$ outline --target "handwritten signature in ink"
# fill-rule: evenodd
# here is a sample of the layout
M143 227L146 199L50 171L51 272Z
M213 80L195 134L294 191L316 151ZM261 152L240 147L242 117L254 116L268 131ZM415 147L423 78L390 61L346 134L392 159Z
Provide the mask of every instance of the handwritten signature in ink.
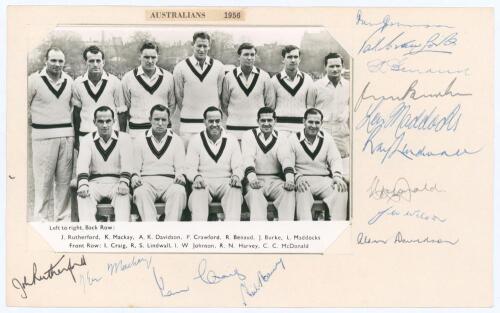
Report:
M67 258L67 262L63 267L62 263L66 256L62 255L55 264L50 264L48 269L41 274L38 273L38 265L33 261L33 267L32 274L27 275L20 279L13 278L11 282L14 288L21 290L21 298L26 299L28 298L27 288L34 286L38 283L48 280L50 280L58 277L66 272L70 274L73 281L75 284L77 282L74 271L76 267L82 267L87 265L84 254L81 257L79 263L73 263L71 259Z

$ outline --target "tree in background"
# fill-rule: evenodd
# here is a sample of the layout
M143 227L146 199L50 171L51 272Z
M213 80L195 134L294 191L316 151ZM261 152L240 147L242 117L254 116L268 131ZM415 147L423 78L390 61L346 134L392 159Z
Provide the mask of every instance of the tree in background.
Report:
M282 62L281 51L283 47L282 45L278 45L275 41L274 43L265 44L261 46L257 46L257 54L256 65L262 68L266 71L272 76L281 71L283 66Z
M220 31L215 31L210 34L211 39L209 55L214 58L220 60L225 64L234 64L238 59L234 50L233 37L231 34Z
M161 52L159 58L159 63L163 65L161 66L171 72L173 72L175 65L192 54L192 48L191 41L187 41L183 43L181 41L177 41L172 43L164 42L160 44Z
M144 41L152 41L159 44L160 50L158 65L172 72L176 64L193 53L191 39L173 41L169 40L159 41L148 31L135 31L129 38L108 36L103 28L100 39L84 41L78 33L70 31L55 31L50 34L47 39L30 54L28 60L28 74L41 69L45 63L45 52L51 46L57 46L62 49L66 56L66 64L65 71L74 78L84 73L85 65L82 55L83 50L90 45L97 45L104 51L106 61L105 70L121 78L123 74L139 65L139 50ZM323 57L330 52L337 52L344 56L344 66L347 70L350 64L349 55L327 31L323 31L312 33L304 32L300 45L302 56L300 69L312 75L314 79L320 78L324 72ZM235 42L232 34L224 31L214 31L210 33L211 39L211 47L209 55L229 66L238 64L237 48L242 42ZM256 65L267 71L272 76L283 69L281 50L284 45L273 42L257 46L257 52ZM346 71L343 76L348 77L350 72Z
M155 38L149 32L141 31L135 31L131 36L128 41L124 44L123 49L120 51L121 55L119 56L123 67L123 72L122 74L126 72L139 65L139 57L140 49L142 45L145 41L149 41L156 42ZM162 53L161 46L160 47L160 54ZM157 65L161 66L160 64Z
M302 55L301 60L300 68L313 76L313 79L317 79L323 76L324 72L324 57L331 52L336 52L342 55L344 59L344 68L349 68L350 64L349 55L331 35L328 31L324 30L317 33L311 33L305 32L302 38L300 46Z
M28 75L39 70L45 66L45 54L49 47L57 47L64 51L66 63L64 70L69 75L74 78L82 74L85 70L85 65L83 62L83 58L82 53L85 48L85 43L77 33L69 31L55 31L50 33L48 37L34 52L34 57L28 58Z

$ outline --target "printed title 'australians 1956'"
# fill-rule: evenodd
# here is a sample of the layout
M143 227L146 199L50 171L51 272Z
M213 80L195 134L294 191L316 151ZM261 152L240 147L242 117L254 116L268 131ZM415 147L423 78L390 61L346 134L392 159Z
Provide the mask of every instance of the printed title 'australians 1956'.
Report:
M153 11L149 13L149 18L158 19L204 19L206 18L206 14L205 12L195 11L185 11L181 12L175 11Z

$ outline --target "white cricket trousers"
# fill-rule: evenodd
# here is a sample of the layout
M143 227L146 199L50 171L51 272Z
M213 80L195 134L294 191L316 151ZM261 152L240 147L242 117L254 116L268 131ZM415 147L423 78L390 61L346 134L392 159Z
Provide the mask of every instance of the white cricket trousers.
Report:
M273 202L274 205L278 212L278 219L281 221L293 221L295 212L295 191L288 191L283 188L284 182L280 177L267 175L258 175L258 179L262 182L262 187L258 189L254 189L247 185L246 191L245 200L250 210L250 221L267 221L267 213L268 199Z
M110 182L109 179L105 182L89 181L89 196L85 198L77 197L78 205L79 222L96 222L97 204L105 198L111 199L111 204L114 208L115 220L117 222L130 222L130 194L120 195L117 191L119 183L118 179L114 182Z
M206 179L205 177L206 188L202 189L193 189L188 200L188 206L192 214L192 221L207 221L209 213L209 204L214 198L220 200L224 213L226 221L241 221L241 209L243 198L241 188L234 188L229 185L230 178L216 178Z
M347 220L347 208L348 192L339 192L332 187L332 178L325 176L305 176L310 185L309 189L304 192L297 191L296 194L297 216L299 220L304 220L308 221L312 220L312 208L314 201L314 197L321 199L327 206L329 210L331 220Z
M59 138L39 139L32 140L33 165L33 169L35 193L34 210L35 219L42 222L49 221L49 211L53 210L53 221L71 221L70 183L73 169L73 155L74 137L57 137ZM53 208L48 207L52 198L54 199Z
M186 194L185 187L175 183L173 178L162 176L145 176L141 178L143 184L135 189L133 198L143 222L153 222L157 221L157 211L155 205L155 201L160 200L165 203L165 221L180 221L182 212L186 205Z

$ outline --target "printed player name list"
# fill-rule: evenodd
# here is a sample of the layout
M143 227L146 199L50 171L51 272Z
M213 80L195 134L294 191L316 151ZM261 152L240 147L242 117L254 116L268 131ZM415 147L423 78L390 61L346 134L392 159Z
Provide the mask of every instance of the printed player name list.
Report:
M76 252L80 251L93 252L165 252L188 253L321 253L348 227L348 222L326 222L316 223L313 228L309 223L284 222L276 223L269 222L255 223L215 223L63 223L32 223L33 227L40 232L57 252Z

